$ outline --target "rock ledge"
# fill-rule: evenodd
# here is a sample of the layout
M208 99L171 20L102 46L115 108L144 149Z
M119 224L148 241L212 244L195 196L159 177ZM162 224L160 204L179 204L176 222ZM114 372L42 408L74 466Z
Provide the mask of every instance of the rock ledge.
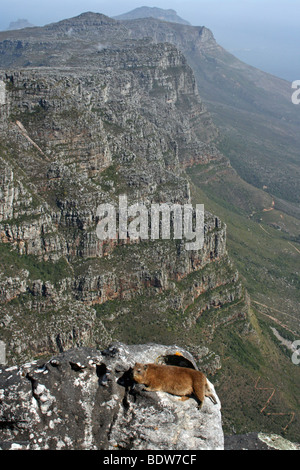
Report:
M133 386L130 372L135 362L159 362L197 368L194 358L186 351L176 346L165 346L153 344L129 346L121 343L113 343L105 352L87 348L73 349L60 354L45 362L32 362L19 367L13 367L0 371L0 449L58 449L145 450L224 450L224 438L221 422L221 408L219 400L216 406L207 398L202 409L198 410L196 401L192 399L181 403L178 398L162 392L157 393L143 391L139 385Z

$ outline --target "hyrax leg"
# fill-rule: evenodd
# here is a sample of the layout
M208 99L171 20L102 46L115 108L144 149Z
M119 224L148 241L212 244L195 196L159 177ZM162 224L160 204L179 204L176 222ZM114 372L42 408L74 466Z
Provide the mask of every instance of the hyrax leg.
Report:
M179 401L184 401L189 400L190 397L188 396L183 396L179 398Z
M201 409L203 405L205 397L204 387L202 383L197 381L196 380L193 386L193 391L196 398L198 402L198 408Z
M146 386L142 389L145 391L151 392L155 392L159 391L159 389L154 387L148 386Z

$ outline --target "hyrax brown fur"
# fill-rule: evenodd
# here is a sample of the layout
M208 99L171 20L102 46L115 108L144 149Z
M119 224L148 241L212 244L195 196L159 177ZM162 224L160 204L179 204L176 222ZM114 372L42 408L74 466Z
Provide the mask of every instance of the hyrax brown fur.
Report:
M210 388L207 379L203 373L194 369L186 368L182 367L153 364L146 364L136 363L133 370L133 378L138 383L146 385L146 391L161 391L180 396L182 401L189 399L190 396L194 395L199 404L200 409L203 405L205 396L210 398L214 404L218 403Z

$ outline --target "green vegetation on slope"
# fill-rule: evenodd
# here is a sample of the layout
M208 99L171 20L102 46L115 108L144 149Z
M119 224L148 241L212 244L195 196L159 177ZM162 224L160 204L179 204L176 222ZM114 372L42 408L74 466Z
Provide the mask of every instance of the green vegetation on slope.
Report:
M195 201L204 203L206 209L218 215L227 225L228 248L229 254L243 278L251 299L274 309L278 310L276 317L300 333L300 322L298 308L300 300L299 277L299 266L300 246L295 237L299 226L299 221L280 212L272 207L272 198L264 192L252 187L231 172L215 177L212 181L200 179L201 168L195 167L188 170L189 175L194 184L193 193Z
M20 255L18 251L7 244L2 243L0 246L0 270L4 272L6 276L14 276L21 270L27 270L29 273L29 278L35 280L40 280L44 282L49 281L54 285L58 284L60 280L64 279L72 275L71 270L67 262L63 257L56 262L46 261L39 260L35 255Z
M251 311L249 329L245 332L245 323L228 324L213 335L210 347L221 356L222 368L214 378L223 406L224 428L226 433L242 433L260 430L282 434L295 441L299 440L300 403L298 393L300 385L299 367L291 363L292 351L280 343L274 334L274 328L283 339L292 342L300 338L300 322L298 309L300 300L299 277L299 265L300 247L295 236L299 230L299 221L275 209L270 195L247 184L230 170L216 172L212 178L198 166L187 170L192 182L192 191L193 203L204 203L206 209L219 216L227 225L227 243L229 254L242 277L251 298ZM201 321L205 325L205 316ZM214 321L210 316L210 324Z

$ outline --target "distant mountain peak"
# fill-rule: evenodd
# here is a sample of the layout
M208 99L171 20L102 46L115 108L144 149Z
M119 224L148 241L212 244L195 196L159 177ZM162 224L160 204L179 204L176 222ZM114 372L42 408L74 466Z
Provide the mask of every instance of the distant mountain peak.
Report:
M115 20L101 13L98 13L90 11L86 11L73 18L74 19L78 21L95 20L101 21L102 20L113 23Z
M181 24L190 25L190 23L178 16L176 11L172 9L163 9L155 7L150 7L142 6L131 11L115 17L114 18L118 20L127 20L143 18L147 18L151 17L165 21L177 23Z
M82 29L93 28L108 25L117 25L117 21L107 16L100 13L96 13L88 11L74 17L61 20L62 21L52 23L45 26L45 30L62 30L66 29L73 28L81 30Z
M8 29L9 30L14 30L23 29L29 27L34 27L34 25L30 23L27 19L17 19L19 20L10 22Z

